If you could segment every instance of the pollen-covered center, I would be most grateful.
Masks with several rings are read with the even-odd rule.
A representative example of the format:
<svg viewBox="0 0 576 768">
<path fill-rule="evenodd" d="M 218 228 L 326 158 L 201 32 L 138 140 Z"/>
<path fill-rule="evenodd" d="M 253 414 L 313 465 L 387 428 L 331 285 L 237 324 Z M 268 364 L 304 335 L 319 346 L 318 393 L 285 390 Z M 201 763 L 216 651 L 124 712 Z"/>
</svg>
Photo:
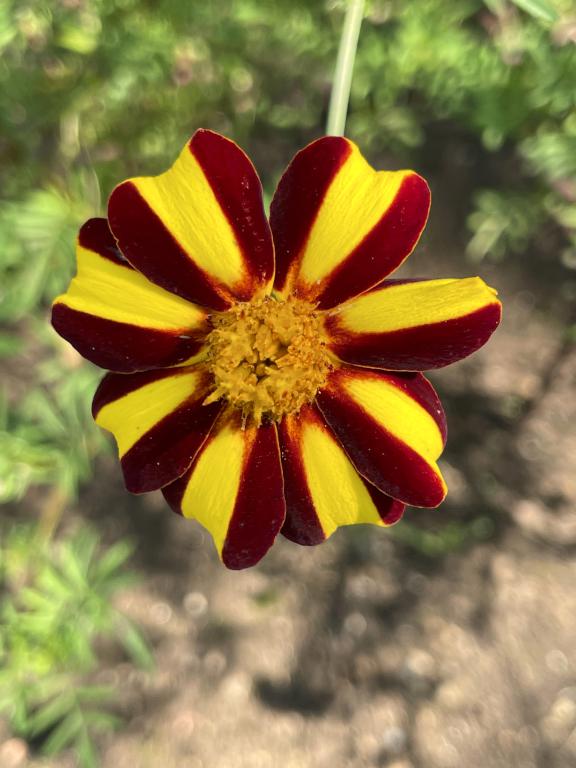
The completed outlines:
<svg viewBox="0 0 576 768">
<path fill-rule="evenodd" d="M 231 405 L 241 410 L 245 419 L 252 417 L 258 425 L 264 416 L 278 422 L 285 414 L 295 413 L 305 404 L 312 401 L 318 389 L 325 383 L 331 364 L 324 342 L 319 314 L 310 304 L 296 299 L 282 301 L 266 298 L 247 303 L 239 303 L 229 310 L 212 316 L 213 329 L 208 337 L 209 354 L 208 365 L 214 379 L 214 390 L 205 401 L 205 405 L 224 397 Z"/>
</svg>

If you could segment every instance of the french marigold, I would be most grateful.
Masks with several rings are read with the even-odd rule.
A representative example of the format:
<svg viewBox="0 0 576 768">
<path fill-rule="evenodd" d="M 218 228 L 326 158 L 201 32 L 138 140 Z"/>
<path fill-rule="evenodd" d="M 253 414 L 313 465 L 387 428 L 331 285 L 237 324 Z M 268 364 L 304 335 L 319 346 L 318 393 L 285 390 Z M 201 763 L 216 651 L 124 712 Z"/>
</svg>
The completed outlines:
<svg viewBox="0 0 576 768">
<path fill-rule="evenodd" d="M 108 370 L 96 393 L 92 409 L 96 422 L 115 436 L 126 486 L 134 494 L 161 489 L 172 509 L 201 523 L 210 532 L 224 565 L 238 570 L 258 563 L 279 533 L 302 545 L 322 543 L 338 527 L 362 522 L 388 526 L 401 518 L 406 504 L 435 508 L 445 497 L 446 487 L 436 462 L 447 439 L 445 415 L 435 390 L 421 372 L 463 359 L 485 343 L 499 323 L 502 309 L 495 292 L 480 279 L 391 280 L 387 278 L 414 249 L 427 219 L 431 195 L 424 179 L 412 171 L 375 172 L 348 138 L 324 136 L 297 153 L 278 184 L 267 221 L 259 178 L 249 159 L 235 143 L 209 130 L 198 130 L 170 169 L 158 176 L 129 179 L 113 189 L 106 218 L 92 218 L 80 229 L 77 251 L 78 271 L 67 292 L 54 301 L 52 320 L 55 329 L 87 359 Z"/>
</svg>

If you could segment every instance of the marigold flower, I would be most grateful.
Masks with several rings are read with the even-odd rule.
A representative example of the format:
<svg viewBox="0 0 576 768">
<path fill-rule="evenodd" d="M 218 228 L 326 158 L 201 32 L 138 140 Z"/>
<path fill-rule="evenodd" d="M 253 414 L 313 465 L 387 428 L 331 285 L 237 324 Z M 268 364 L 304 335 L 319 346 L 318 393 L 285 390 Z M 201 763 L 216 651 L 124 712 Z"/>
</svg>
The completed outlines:
<svg viewBox="0 0 576 768">
<path fill-rule="evenodd" d="M 420 371 L 444 366 L 469 355 L 485 343 L 500 322 L 501 308 L 495 292 L 480 279 L 392 280 L 388 277 L 414 249 L 429 214 L 430 194 L 426 182 L 413 171 L 374 172 L 351 140 L 325 136 L 297 153 L 278 184 L 267 222 L 258 174 L 237 144 L 209 130 L 198 130 L 170 169 L 159 176 L 129 179 L 115 188 L 109 200 L 108 219 L 90 219 L 80 230 L 77 249 L 78 271 L 67 292 L 54 301 L 52 320 L 55 329 L 87 359 L 109 371 L 96 392 L 92 410 L 97 423 L 115 435 L 127 489 L 137 494 L 161 488 L 172 509 L 201 523 L 211 533 L 224 564 L 232 569 L 251 566 L 262 558 L 279 532 L 299 544 L 312 545 L 324 541 L 337 527 L 357 523 L 392 524 L 400 518 L 406 504 L 435 508 L 447 492 L 436 462 L 446 441 L 446 421 L 437 393 Z"/>
</svg>

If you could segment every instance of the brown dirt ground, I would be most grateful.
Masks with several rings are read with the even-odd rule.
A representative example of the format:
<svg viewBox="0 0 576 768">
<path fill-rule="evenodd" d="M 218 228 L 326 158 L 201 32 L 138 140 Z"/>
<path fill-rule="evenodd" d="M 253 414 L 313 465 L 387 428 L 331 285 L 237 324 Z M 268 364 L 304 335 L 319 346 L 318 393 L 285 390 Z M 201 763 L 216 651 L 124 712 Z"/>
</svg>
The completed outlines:
<svg viewBox="0 0 576 768">
<path fill-rule="evenodd" d="M 158 494 L 132 499 L 123 490 L 118 469 L 112 461 L 100 463 L 74 514 L 96 523 L 107 541 L 128 533 L 137 544 L 136 566 L 143 577 L 142 585 L 122 595 L 121 607 L 143 626 L 156 654 L 157 667 L 151 674 L 136 670 L 123 659 L 110 660 L 99 679 L 118 688 L 117 708 L 125 716 L 125 728 L 102 742 L 103 768 L 373 768 L 573 768 L 576 764 L 576 470 L 575 397 L 576 353 L 562 341 L 563 311 L 557 288 L 565 278 L 553 256 L 524 255 L 534 266 L 529 273 L 519 259 L 477 270 L 502 292 L 505 308 L 504 324 L 489 345 L 473 358 L 433 376 L 446 405 L 451 433 L 442 466 L 451 490 L 447 501 L 439 511 L 410 510 L 395 531 L 365 529 L 341 530 L 321 548 L 305 549 L 280 539 L 260 566 L 244 573 L 227 572 L 219 563 L 209 540 L 199 527 L 167 512 Z M 477 269 L 464 261 L 459 250 L 443 252 L 459 222 L 432 216 L 431 229 L 413 259 L 410 272 L 436 276 L 473 274 Z M 51 761 L 29 756 L 13 738 L 0 746 L 1 767 L 72 768 L 70 755 Z M 465 533 L 465 542 L 441 556 L 426 555 L 415 542 L 417 535 L 439 536 L 449 523 Z"/>
</svg>

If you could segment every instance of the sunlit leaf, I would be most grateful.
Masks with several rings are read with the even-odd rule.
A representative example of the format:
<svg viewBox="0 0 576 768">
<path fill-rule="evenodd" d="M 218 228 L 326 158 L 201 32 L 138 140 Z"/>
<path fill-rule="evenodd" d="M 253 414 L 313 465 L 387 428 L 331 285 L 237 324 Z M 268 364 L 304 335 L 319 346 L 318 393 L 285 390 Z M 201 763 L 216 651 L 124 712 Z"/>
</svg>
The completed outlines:
<svg viewBox="0 0 576 768">
<path fill-rule="evenodd" d="M 43 751 L 46 755 L 52 756 L 57 754 L 67 747 L 71 746 L 83 727 L 83 721 L 80 713 L 75 707 L 54 729 L 43 745 Z"/>
<path fill-rule="evenodd" d="M 74 707 L 75 703 L 73 693 L 69 690 L 61 693 L 49 702 L 40 708 L 30 717 L 29 722 L 30 733 L 34 736 L 47 730 L 59 722 L 65 719 Z"/>
<path fill-rule="evenodd" d="M 133 547 L 128 541 L 120 540 L 110 547 L 95 564 L 94 569 L 94 578 L 98 581 L 105 582 L 116 574 L 121 566 L 126 562 L 133 552 Z"/>
<path fill-rule="evenodd" d="M 557 20 L 558 14 L 554 7 L 546 0 L 511 0 L 516 6 L 537 19 L 549 22 L 553 22 Z"/>
<path fill-rule="evenodd" d="M 118 637 L 126 651 L 135 663 L 142 668 L 150 670 L 154 667 L 154 659 L 149 647 L 140 631 L 136 628 L 134 624 L 124 617 L 120 617 L 119 624 Z"/>
<path fill-rule="evenodd" d="M 88 731 L 84 728 L 80 733 L 77 742 L 76 749 L 79 763 L 82 768 L 98 768 L 98 759 L 95 747 L 89 735 Z"/>
</svg>

